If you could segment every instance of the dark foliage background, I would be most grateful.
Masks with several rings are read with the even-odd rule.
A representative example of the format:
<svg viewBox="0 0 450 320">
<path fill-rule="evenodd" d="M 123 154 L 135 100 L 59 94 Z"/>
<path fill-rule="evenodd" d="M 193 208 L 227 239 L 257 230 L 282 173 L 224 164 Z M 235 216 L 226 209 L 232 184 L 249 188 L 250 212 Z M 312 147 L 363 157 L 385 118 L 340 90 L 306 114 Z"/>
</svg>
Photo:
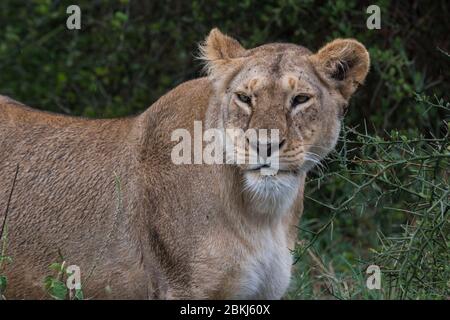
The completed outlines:
<svg viewBox="0 0 450 320">
<path fill-rule="evenodd" d="M 382 29 L 370 31 L 366 27 L 366 9 L 373 1 L 307 1 L 289 0 L 265 1 L 182 1 L 178 0 L 158 1 L 65 1 L 45 0 L 33 1 L 5 0 L 0 3 L 0 85 L 3 94 L 10 95 L 30 105 L 48 110 L 80 115 L 105 117 L 126 115 L 143 110 L 171 88 L 182 82 L 200 76 L 201 64 L 194 59 L 198 44 L 214 25 L 236 37 L 248 48 L 269 42 L 280 41 L 297 43 L 316 50 L 328 41 L 338 37 L 355 37 L 369 48 L 373 63 L 371 72 L 364 88 L 353 101 L 355 106 L 351 113 L 352 120 L 367 119 L 378 129 L 403 128 L 419 126 L 430 127 L 434 114 L 418 119 L 413 114 L 414 108 L 409 107 L 409 98 L 416 92 L 448 93 L 448 60 L 438 49 L 447 50 L 450 42 L 449 6 L 447 1 L 376 1 L 382 12 Z M 65 23 L 67 5 L 76 3 L 82 8 L 82 29 L 78 31 L 67 30 Z"/>
<path fill-rule="evenodd" d="M 373 1 L 253 0 L 183 1 L 179 0 L 151 1 L 119 0 L 115 1 L 1 0 L 0 8 L 0 92 L 33 107 L 69 114 L 93 117 L 111 117 L 135 114 L 147 108 L 163 94 L 178 84 L 201 75 L 201 65 L 195 58 L 198 43 L 202 41 L 212 27 L 217 27 L 240 40 L 244 46 L 251 47 L 274 41 L 299 43 L 315 51 L 328 41 L 338 37 L 353 37 L 364 43 L 370 51 L 372 66 L 366 83 L 353 98 L 346 121 L 345 140 L 326 163 L 328 175 L 318 172 L 312 174 L 308 188 L 310 197 L 300 235 L 299 270 L 290 297 L 336 298 L 370 297 L 375 298 L 444 298 L 449 296 L 448 180 L 448 113 L 450 29 L 449 1 Z M 440 252 L 430 251 L 436 265 L 426 262 L 426 268 L 444 268 L 430 280 L 414 269 L 402 280 L 408 267 L 403 265 L 400 272 L 395 264 L 400 258 L 389 250 L 412 244 L 411 231 L 402 227 L 417 222 L 414 213 L 423 209 L 422 199 L 432 207 L 436 191 L 431 185 L 440 189 L 442 198 L 436 206 L 444 209 L 435 215 L 444 217 L 437 241 L 444 249 Z M 362 282 L 365 263 L 373 260 L 381 253 L 383 266 L 394 270 L 397 277 L 380 294 L 366 291 Z M 74 32 L 66 28 L 66 7 L 77 3 L 82 9 L 82 29 Z M 366 26 L 366 7 L 374 3 L 381 7 L 381 30 L 368 30 Z M 371 171 L 376 174 L 392 161 L 401 161 L 383 178 L 394 182 L 394 187 L 379 180 L 364 186 Z M 388 248 L 380 238 L 380 233 L 400 234 L 410 240 Z M 404 256 L 406 265 L 421 265 L 424 250 Z M 410 170 L 410 163 L 433 167 L 431 176 L 427 171 Z M 429 159 L 401 162 L 420 154 Z M 353 205 L 339 206 L 350 198 Z M 426 183 L 414 185 L 421 176 Z M 435 154 L 443 155 L 438 162 Z M 348 178 L 358 183 L 349 184 Z M 423 199 L 413 193 L 424 195 Z"/>
</svg>

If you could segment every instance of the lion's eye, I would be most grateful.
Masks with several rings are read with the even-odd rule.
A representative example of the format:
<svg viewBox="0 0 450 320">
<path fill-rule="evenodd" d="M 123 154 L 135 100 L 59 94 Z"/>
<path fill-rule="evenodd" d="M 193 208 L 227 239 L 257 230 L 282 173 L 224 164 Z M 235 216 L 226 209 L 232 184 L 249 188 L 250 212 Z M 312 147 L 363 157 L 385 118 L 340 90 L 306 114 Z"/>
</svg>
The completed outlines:
<svg viewBox="0 0 450 320">
<path fill-rule="evenodd" d="M 242 102 L 246 104 L 251 104 L 251 97 L 248 96 L 242 93 L 238 93 L 236 94 L 238 98 L 238 99 Z"/>
<path fill-rule="evenodd" d="M 303 104 L 310 100 L 310 97 L 306 95 L 298 95 L 293 98 L 291 103 L 292 105 L 292 107 L 296 107 L 298 105 Z"/>
</svg>

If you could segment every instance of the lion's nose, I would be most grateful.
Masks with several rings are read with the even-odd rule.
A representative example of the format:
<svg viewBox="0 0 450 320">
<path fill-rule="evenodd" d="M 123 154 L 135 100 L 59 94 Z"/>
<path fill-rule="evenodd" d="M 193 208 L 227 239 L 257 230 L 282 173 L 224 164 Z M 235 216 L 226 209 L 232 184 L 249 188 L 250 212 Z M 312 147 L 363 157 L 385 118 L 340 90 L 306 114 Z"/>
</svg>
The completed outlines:
<svg viewBox="0 0 450 320">
<path fill-rule="evenodd" d="M 256 141 L 256 144 L 254 145 L 251 144 L 251 146 L 255 149 L 256 149 L 258 155 L 261 156 L 271 157 L 272 153 L 272 143 L 261 143 L 260 141 Z M 286 140 L 284 138 L 278 145 L 278 150 L 280 150 L 283 146 L 284 145 Z"/>
<path fill-rule="evenodd" d="M 267 155 L 265 156 L 270 157 L 271 155 L 271 143 L 265 144 L 267 143 L 262 144 L 264 143 L 257 142 L 257 151 L 258 155 L 262 156 Z"/>
</svg>

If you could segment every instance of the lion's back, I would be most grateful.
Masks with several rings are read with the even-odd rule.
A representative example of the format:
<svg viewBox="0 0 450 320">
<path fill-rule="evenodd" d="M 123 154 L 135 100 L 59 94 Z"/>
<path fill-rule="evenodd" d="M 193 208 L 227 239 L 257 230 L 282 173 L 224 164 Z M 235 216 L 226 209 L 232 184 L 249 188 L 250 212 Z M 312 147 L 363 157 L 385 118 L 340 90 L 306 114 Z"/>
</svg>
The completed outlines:
<svg viewBox="0 0 450 320">
<path fill-rule="evenodd" d="M 125 119 L 91 120 L 57 115 L 36 110 L 4 97 L 0 98 L 0 221 L 1 223 L 17 167 L 18 173 L 8 214 L 9 255 L 14 259 L 14 267 L 6 270 L 13 291 L 9 291 L 9 296 L 17 298 L 36 296 L 42 291 L 41 284 L 51 262 L 57 261 L 59 248 L 66 259 L 80 266 L 81 270 L 88 270 L 104 244 L 104 239 L 113 226 L 118 203 L 116 179 L 120 179 L 122 210 L 134 218 L 134 211 L 141 207 L 135 191 L 142 179 L 136 179 L 141 172 L 141 155 L 151 154 L 144 166 L 153 168 L 147 175 L 156 174 L 155 179 L 167 185 L 180 185 L 179 178 L 173 181 L 161 174 L 167 166 L 181 174 L 188 174 L 186 168 L 172 166 L 170 160 L 171 132 L 177 128 L 193 128 L 193 120 L 202 120 L 207 107 L 211 88 L 206 79 L 198 79 L 182 84 L 161 98 L 145 112 L 139 116 Z M 96 270 L 117 270 L 106 264 L 98 266 Z M 133 251 L 127 247 L 130 259 L 134 261 Z M 96 277 L 100 287 L 105 279 Z M 122 252 L 115 252 L 113 256 L 122 257 Z M 204 205 L 204 198 L 196 203 Z M 113 250 L 123 250 L 123 245 Z M 22 274 L 30 274 L 26 280 Z"/>
<path fill-rule="evenodd" d="M 57 244 L 60 244 L 65 256 L 73 259 L 84 266 L 94 259 L 92 255 L 97 252 L 105 233 L 105 224 L 110 224 L 115 208 L 115 173 L 127 182 L 127 151 L 126 139 L 133 121 L 128 119 L 108 120 L 89 120 L 67 117 L 39 111 L 25 106 L 8 98 L 0 97 L 0 222 L 5 219 L 4 212 L 9 202 L 9 208 L 7 220 L 9 241 L 8 252 L 15 262 L 14 269 L 8 269 L 7 274 L 17 290 L 31 284 L 22 280 L 21 275 L 32 272 L 37 278 L 31 281 L 40 284 L 50 261 L 57 261 Z M 13 183 L 16 170 L 18 175 L 13 189 Z M 9 195 L 12 191 L 12 197 L 9 201 Z M 23 291 L 31 292 L 32 288 Z"/>
</svg>

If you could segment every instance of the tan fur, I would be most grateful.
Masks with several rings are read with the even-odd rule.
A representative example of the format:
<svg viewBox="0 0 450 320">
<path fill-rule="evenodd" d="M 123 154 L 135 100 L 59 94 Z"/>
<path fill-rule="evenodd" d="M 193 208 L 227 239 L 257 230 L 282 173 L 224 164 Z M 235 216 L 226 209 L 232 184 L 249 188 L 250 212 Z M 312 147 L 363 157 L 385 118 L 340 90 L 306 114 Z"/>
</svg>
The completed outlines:
<svg viewBox="0 0 450 320">
<path fill-rule="evenodd" d="M 172 90 L 139 116 L 122 119 L 94 120 L 70 117 L 37 111 L 5 97 L 0 98 L 0 223 L 5 218 L 4 213 L 17 165 L 19 169 L 7 219 L 8 233 L 8 254 L 14 261 L 5 268 L 9 283 L 6 296 L 11 299 L 45 298 L 42 279 L 51 272 L 48 268 L 61 254 L 68 265 L 73 264 L 80 266 L 84 293 L 87 298 L 173 298 L 280 298 L 286 288 L 286 284 L 277 282 L 275 269 L 267 269 L 267 282 L 274 285 L 256 290 L 245 286 L 246 273 L 252 274 L 254 265 L 264 271 L 273 261 L 263 260 L 267 243 L 274 246 L 273 254 L 293 248 L 297 234 L 296 228 L 302 209 L 304 180 L 306 173 L 315 162 L 304 157 L 309 151 L 321 159 L 335 146 L 339 129 L 339 117 L 356 85 L 364 80 L 369 66 L 368 55 L 363 46 L 354 40 L 337 40 L 315 54 L 304 48 L 293 44 L 269 44 L 247 51 L 235 40 L 214 29 L 202 47 L 203 58 L 206 62 L 209 76 L 187 82 Z M 278 178 L 296 182 L 292 199 L 271 199 L 271 205 L 262 205 L 245 186 L 247 179 L 263 179 L 256 173 L 249 173 L 247 165 L 174 165 L 170 157 L 172 148 L 171 133 L 177 128 L 185 128 L 192 132 L 194 120 L 204 121 L 204 128 L 254 128 L 279 129 L 286 144 L 280 151 L 281 169 Z M 308 106 L 295 111 L 289 110 L 288 100 L 294 89 L 311 96 Z M 234 94 L 238 90 L 246 91 L 254 100 L 250 114 L 245 114 L 238 105 Z M 346 63 L 344 80 L 337 80 L 332 77 L 337 61 Z M 288 89 L 282 85 L 286 77 Z"/>
</svg>

